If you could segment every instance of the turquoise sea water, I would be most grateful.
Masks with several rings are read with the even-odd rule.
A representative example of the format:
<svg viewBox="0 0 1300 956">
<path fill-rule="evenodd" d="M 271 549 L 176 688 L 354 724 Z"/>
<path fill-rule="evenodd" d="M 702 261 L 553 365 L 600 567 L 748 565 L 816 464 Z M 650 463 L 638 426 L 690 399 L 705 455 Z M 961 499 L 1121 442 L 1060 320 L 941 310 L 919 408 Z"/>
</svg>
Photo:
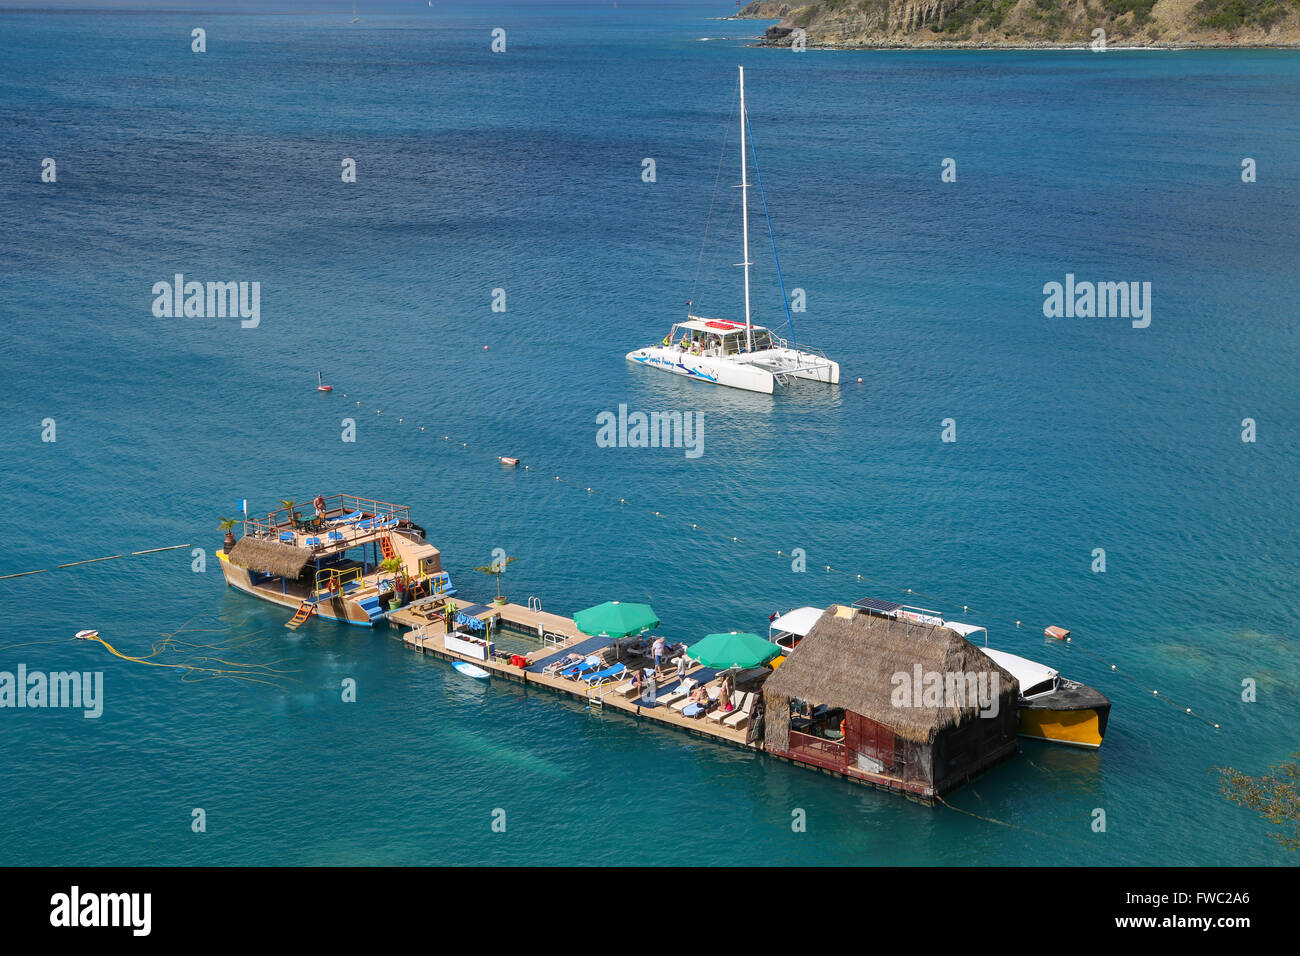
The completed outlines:
<svg viewBox="0 0 1300 956">
<path fill-rule="evenodd" d="M 1220 797 L 1213 766 L 1261 771 L 1296 747 L 1298 272 L 1300 200 L 1300 56 L 1282 52 L 789 53 L 746 46 L 761 24 L 718 21 L 728 4 L 611 5 L 393 5 L 321 14 L 0 13 L 0 442 L 7 517 L 0 574 L 188 541 L 207 550 L 207 573 L 193 573 L 189 549 L 3 581 L 0 668 L 103 670 L 105 714 L 2 710 L 0 863 L 1278 864 L 1289 861 L 1257 818 Z M 1015 830 L 906 801 L 514 685 L 471 682 L 378 632 L 315 621 L 288 633 L 285 612 L 224 589 L 215 557 L 217 516 L 339 490 L 409 503 L 466 596 L 488 597 L 492 583 L 470 570 L 508 549 L 507 594 L 565 613 L 613 597 L 653 603 L 673 640 L 731 628 L 762 631 L 772 610 L 872 595 L 908 600 L 992 628 L 993 642 L 1098 687 L 1115 701 L 1109 734 L 1098 754 L 1037 745 L 949 798 L 952 805 L 1015 825 Z M 808 292 L 797 332 L 842 362 L 845 385 L 766 397 L 713 389 L 627 365 L 625 351 L 658 339 L 689 298 L 739 63 L 746 65 L 748 103 L 787 285 Z M 183 679 L 64 639 L 88 625 L 133 656 L 169 633 L 294 672 L 284 686 Z M 194 279 L 261 281 L 261 324 L 153 317 L 151 286 L 179 271 Z M 1043 318 L 1041 287 L 1065 277 L 1152 282 L 1152 321 Z M 596 414 L 618 408 L 702 411 L 706 453 L 596 447 Z M 736 315 L 738 248 L 723 248 L 697 306 Z M 760 225 L 754 248 L 759 319 L 781 325 L 781 305 Z M 1132 683 L 1080 651 L 1042 645 L 1043 624 L 1070 626 L 1082 647 L 1133 672 Z M 1152 697 L 1151 688 L 1223 725 L 1218 731 Z M 520 455 L 531 471 L 500 469 L 495 454 Z M 340 183 L 342 158 L 357 159 L 358 183 Z M 190 53 L 192 27 L 207 29 L 207 53 Z M 492 28 L 507 29 L 507 53 L 490 54 Z M 45 156 L 57 159 L 58 183 L 40 183 Z M 958 182 L 939 181 L 944 157 L 957 159 Z M 359 422 L 355 444 L 338 440 L 346 416 Z M 1242 158 L 1257 161 L 1258 182 L 1241 182 Z M 193 808 L 207 811 L 207 833 L 190 832 Z M 807 811 L 807 833 L 791 832 L 792 809 Z M 492 289 L 507 290 L 507 312 L 491 312 Z M 945 418 L 957 421 L 957 443 L 939 441 Z M 805 549 L 808 571 L 791 571 L 791 549 Z M 1245 678 L 1258 682 L 1258 702 L 1240 701 Z M 351 677 L 359 699 L 342 703 L 339 682 Z M 1257 421 L 1258 441 L 1241 441 L 1242 419 Z M 317 369 L 336 391 L 315 393 Z"/>
</svg>

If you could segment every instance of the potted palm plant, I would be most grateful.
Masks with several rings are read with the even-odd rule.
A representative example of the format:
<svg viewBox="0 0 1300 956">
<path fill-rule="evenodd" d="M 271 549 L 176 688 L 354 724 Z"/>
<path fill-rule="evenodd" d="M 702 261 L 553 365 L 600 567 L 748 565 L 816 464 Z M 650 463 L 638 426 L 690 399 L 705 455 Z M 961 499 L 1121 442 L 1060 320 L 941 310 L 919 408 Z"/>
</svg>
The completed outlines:
<svg viewBox="0 0 1300 956">
<path fill-rule="evenodd" d="M 406 583 L 402 560 L 396 556 L 382 561 L 379 566 L 380 570 L 393 574 L 392 583 L 392 590 L 393 596 L 389 602 L 390 610 L 395 610 L 403 605 L 405 596 Z"/>
<path fill-rule="evenodd" d="M 296 526 L 300 516 L 295 509 L 296 502 L 291 499 L 282 499 L 280 502 L 283 509 L 289 512 L 291 525 Z"/>
<path fill-rule="evenodd" d="M 508 565 L 517 559 L 511 556 L 504 556 L 493 561 L 490 565 L 474 568 L 475 571 L 496 577 L 497 593 L 493 603 L 498 606 L 506 604 L 506 599 L 501 592 L 501 576 Z"/>
<path fill-rule="evenodd" d="M 239 523 L 237 519 L 223 517 L 219 519 L 219 524 L 218 528 L 225 533 L 224 544 L 224 550 L 227 555 L 236 543 L 233 533 L 233 527 Z"/>
</svg>

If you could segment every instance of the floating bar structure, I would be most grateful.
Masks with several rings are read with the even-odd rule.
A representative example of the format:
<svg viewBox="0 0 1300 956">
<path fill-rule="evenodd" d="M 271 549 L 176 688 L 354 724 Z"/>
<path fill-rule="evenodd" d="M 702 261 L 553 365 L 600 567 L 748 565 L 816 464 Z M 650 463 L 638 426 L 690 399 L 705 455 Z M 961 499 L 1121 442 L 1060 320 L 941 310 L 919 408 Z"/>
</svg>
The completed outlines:
<svg viewBox="0 0 1300 956">
<path fill-rule="evenodd" d="M 244 519 L 242 539 L 229 534 L 219 556 L 227 586 L 295 611 L 285 625 L 293 630 L 315 617 L 366 626 L 392 622 L 407 647 L 459 666 L 471 673 L 536 686 L 582 700 L 593 710 L 621 712 L 724 744 L 753 751 L 928 804 L 1018 752 L 1018 733 L 1084 746 L 1099 746 L 1110 702 L 1095 693 L 1082 702 L 1102 715 L 1085 727 L 1076 711 L 1077 685 L 1052 677 L 1053 685 L 1021 688 L 1018 678 L 1032 662 L 981 648 L 967 638 L 984 628 L 944 620 L 937 612 L 869 598 L 849 604 L 800 608 L 772 620 L 773 643 L 733 631 L 733 645 L 747 640 L 772 649 L 771 660 L 763 666 L 719 668 L 704 666 L 681 644 L 654 661 L 650 635 L 590 636 L 572 618 L 544 611 L 535 596 L 523 607 L 499 597 L 490 604 L 460 604 L 439 555 L 405 506 L 343 494 L 315 498 L 306 519 L 293 501 L 262 519 Z M 769 658 L 712 650 L 702 643 L 700 656 L 715 663 L 752 664 Z M 651 608 L 644 607 L 643 630 L 658 624 Z M 581 612 L 590 630 L 609 626 Z M 683 675 L 676 666 L 681 655 L 687 659 Z"/>
<path fill-rule="evenodd" d="M 297 504 L 268 513 L 266 519 L 243 519 L 243 537 L 217 552 L 227 585 L 258 598 L 296 610 L 286 626 L 293 630 L 312 616 L 370 627 L 385 620 L 386 604 L 455 594 L 449 576 L 441 570 L 439 550 L 425 540 L 424 530 L 410 520 L 409 507 L 345 494 L 318 497 L 311 506 Z M 383 566 L 391 560 L 401 565 L 398 571 Z"/>
</svg>

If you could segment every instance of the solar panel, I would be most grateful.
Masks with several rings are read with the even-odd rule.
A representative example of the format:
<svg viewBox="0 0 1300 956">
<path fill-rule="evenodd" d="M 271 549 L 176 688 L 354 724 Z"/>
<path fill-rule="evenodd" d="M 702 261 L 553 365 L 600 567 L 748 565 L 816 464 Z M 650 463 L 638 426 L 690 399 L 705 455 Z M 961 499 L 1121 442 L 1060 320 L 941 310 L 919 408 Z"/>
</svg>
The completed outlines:
<svg viewBox="0 0 1300 956">
<path fill-rule="evenodd" d="M 893 602 L 879 600 L 871 598 L 865 598 L 854 602 L 852 606 L 855 608 L 878 612 L 884 614 L 888 614 L 896 611 L 903 607 L 903 605 Z"/>
</svg>

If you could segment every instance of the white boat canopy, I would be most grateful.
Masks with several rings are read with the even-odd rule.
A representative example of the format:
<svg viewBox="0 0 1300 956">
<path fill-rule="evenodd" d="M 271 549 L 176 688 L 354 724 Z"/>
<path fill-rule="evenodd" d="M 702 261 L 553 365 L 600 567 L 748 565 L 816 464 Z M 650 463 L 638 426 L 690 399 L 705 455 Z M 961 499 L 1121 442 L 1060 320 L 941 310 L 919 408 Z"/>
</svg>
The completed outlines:
<svg viewBox="0 0 1300 956">
<path fill-rule="evenodd" d="M 1060 674 L 1057 670 L 1009 653 L 985 648 L 980 649 L 999 666 L 1014 676 L 1020 685 L 1022 696 L 1043 684 L 1048 684 L 1053 687 Z"/>
<path fill-rule="evenodd" d="M 943 623 L 947 628 L 955 632 L 964 638 L 969 638 L 971 634 L 983 631 L 987 634 L 987 630 L 985 627 L 949 621 Z"/>
<path fill-rule="evenodd" d="M 802 637 L 808 633 L 824 613 L 824 609 L 817 607 L 801 607 L 778 617 L 770 623 L 770 632 L 786 632 Z"/>
</svg>

